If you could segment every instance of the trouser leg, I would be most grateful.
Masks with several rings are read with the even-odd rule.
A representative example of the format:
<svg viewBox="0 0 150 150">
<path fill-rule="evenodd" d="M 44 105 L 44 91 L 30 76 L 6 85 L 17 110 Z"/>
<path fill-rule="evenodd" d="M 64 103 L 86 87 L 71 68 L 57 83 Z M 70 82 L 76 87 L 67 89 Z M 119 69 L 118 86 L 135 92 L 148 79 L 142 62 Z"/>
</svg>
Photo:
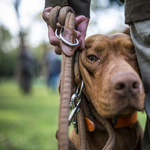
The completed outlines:
<svg viewBox="0 0 150 150">
<path fill-rule="evenodd" d="M 150 150 L 150 132 L 149 134 L 150 128 L 150 119 L 147 117 L 146 127 L 145 128 L 143 141 L 142 146 L 142 150 Z"/>
<path fill-rule="evenodd" d="M 145 97 L 145 110 L 147 114 L 147 121 L 144 135 L 143 144 L 143 150 L 150 150 L 150 20 L 148 20 L 144 21 L 136 22 L 130 25 L 131 29 L 131 37 L 135 47 L 137 57 L 140 70 L 141 76 L 143 83 L 145 91 L 146 96 Z"/>
</svg>

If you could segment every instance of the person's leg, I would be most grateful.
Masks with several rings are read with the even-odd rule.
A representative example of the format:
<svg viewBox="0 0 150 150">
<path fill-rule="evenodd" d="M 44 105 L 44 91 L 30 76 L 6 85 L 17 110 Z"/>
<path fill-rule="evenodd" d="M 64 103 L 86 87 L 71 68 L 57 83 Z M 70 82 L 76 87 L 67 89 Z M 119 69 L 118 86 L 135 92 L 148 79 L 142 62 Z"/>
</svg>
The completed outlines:
<svg viewBox="0 0 150 150">
<path fill-rule="evenodd" d="M 142 146 L 142 150 L 150 150 L 150 132 L 149 134 L 150 128 L 150 119 L 147 117 L 146 127 L 145 128 L 143 141 Z"/>
<path fill-rule="evenodd" d="M 145 110 L 147 114 L 147 120 L 145 132 L 144 136 L 143 145 L 142 149 L 145 150 L 150 150 L 150 20 L 148 20 L 144 21 L 136 22 L 130 25 L 130 29 L 131 37 L 135 47 L 137 57 L 140 70 L 141 76 L 143 83 L 145 91 L 146 96 L 145 97 Z"/>
</svg>

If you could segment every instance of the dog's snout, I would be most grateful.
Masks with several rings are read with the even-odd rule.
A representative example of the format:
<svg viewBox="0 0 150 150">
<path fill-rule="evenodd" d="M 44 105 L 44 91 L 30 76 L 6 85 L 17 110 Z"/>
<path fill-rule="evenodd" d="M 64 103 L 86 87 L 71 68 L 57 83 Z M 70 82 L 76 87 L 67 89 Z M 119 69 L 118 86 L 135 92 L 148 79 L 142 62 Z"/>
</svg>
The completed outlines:
<svg viewBox="0 0 150 150">
<path fill-rule="evenodd" d="M 121 96 L 132 96 L 136 94 L 137 93 L 138 93 L 140 87 L 140 83 L 138 78 L 132 73 L 125 73 L 117 75 L 113 78 L 112 82 L 112 85 L 113 91 L 117 94 Z"/>
</svg>

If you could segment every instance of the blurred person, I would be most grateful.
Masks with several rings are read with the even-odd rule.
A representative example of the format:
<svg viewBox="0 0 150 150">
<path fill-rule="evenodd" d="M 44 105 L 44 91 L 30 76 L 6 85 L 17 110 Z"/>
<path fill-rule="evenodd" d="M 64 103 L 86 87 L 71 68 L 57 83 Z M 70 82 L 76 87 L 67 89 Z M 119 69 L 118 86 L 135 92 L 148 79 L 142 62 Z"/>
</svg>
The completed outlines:
<svg viewBox="0 0 150 150">
<path fill-rule="evenodd" d="M 147 116 L 146 128 L 145 129 L 142 150 L 150 150 L 150 78 L 150 26 L 150 0 L 119 0 L 124 3 L 125 7 L 125 23 L 129 25 L 130 27 L 130 31 L 131 37 L 135 47 L 137 57 L 141 75 L 142 80 L 144 85 L 146 97 L 145 98 L 145 109 Z M 51 10 L 54 6 L 65 6 L 67 5 L 73 8 L 77 15 L 76 16 L 76 24 L 77 36 L 80 42 L 79 45 L 79 49 L 82 50 L 84 49 L 84 39 L 85 37 L 88 24 L 90 15 L 90 0 L 56 0 L 58 1 L 52 0 L 46 0 L 45 3 L 45 8 L 43 12 L 43 18 L 47 24 L 48 26 L 48 34 L 50 43 L 55 46 L 55 51 L 60 51 L 60 54 L 61 53 L 59 40 L 56 38 L 54 32 L 49 25 L 49 14 Z"/>
<path fill-rule="evenodd" d="M 53 50 L 48 50 L 50 51 L 47 51 L 45 55 L 46 59 L 47 67 L 48 74 L 47 75 L 47 83 L 48 87 L 52 87 L 53 90 L 56 91 L 58 86 L 60 74 L 61 68 L 61 61 L 57 56 Z"/>
<path fill-rule="evenodd" d="M 21 46 L 21 51 L 19 55 L 19 59 L 20 67 L 19 71 L 20 73 L 19 82 L 20 80 L 20 86 L 22 90 L 25 94 L 29 94 L 31 90 L 31 83 L 32 77 L 33 61 L 34 61 L 32 56 L 28 49 L 27 48 L 23 43 Z"/>
</svg>

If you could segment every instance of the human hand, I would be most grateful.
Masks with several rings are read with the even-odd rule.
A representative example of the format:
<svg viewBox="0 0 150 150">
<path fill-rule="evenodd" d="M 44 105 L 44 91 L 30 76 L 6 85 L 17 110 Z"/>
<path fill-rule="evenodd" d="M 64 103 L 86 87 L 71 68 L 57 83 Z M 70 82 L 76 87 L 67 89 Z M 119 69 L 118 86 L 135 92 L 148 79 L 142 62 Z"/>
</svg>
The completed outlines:
<svg viewBox="0 0 150 150">
<path fill-rule="evenodd" d="M 78 15 L 77 17 L 76 15 L 76 23 L 77 37 L 79 41 L 79 45 L 76 47 L 79 47 L 80 50 L 83 50 L 84 48 L 84 41 L 86 34 L 87 27 L 89 22 L 89 18 L 86 17 L 82 15 Z M 52 29 L 49 24 L 49 16 L 50 12 L 52 9 L 52 7 L 47 7 L 49 8 L 45 8 L 43 12 L 43 18 L 46 23 L 47 23 L 48 27 L 48 35 L 50 44 L 54 46 L 55 53 L 57 54 L 61 54 L 60 41 L 55 35 L 54 31 Z"/>
<path fill-rule="evenodd" d="M 49 8 L 45 8 L 42 15 L 43 19 L 46 23 L 48 27 L 48 33 L 49 43 L 54 46 L 54 49 L 55 53 L 60 55 L 61 54 L 60 43 L 60 39 L 59 41 L 55 35 L 54 31 L 52 29 L 49 24 L 50 24 L 49 21 L 49 17 L 50 11 L 51 11 L 53 7 L 47 7 Z"/>
</svg>

